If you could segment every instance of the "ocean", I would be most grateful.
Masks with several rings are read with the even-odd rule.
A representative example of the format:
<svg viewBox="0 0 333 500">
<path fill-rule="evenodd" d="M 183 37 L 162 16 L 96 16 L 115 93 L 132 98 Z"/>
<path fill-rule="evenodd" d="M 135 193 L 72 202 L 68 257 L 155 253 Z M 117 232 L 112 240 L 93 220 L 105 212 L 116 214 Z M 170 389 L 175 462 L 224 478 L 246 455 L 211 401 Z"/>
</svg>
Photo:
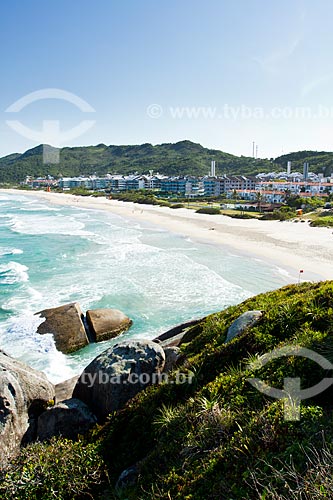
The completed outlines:
<svg viewBox="0 0 333 500">
<path fill-rule="evenodd" d="M 120 309 L 133 320 L 133 327 L 120 338 L 152 338 L 178 324 L 225 308 L 258 293 L 277 288 L 295 280 L 287 271 L 264 261 L 211 245 L 196 242 L 145 223 L 141 224 L 104 211 L 48 204 L 37 197 L 0 193 L 0 348 L 14 357 L 46 373 L 54 384 L 78 374 L 98 354 L 120 339 L 90 345 L 72 355 L 64 355 L 56 350 L 52 335 L 40 335 L 35 332 L 42 320 L 34 314 L 43 309 L 75 301 L 80 303 L 82 310 L 107 307 Z"/>
</svg>

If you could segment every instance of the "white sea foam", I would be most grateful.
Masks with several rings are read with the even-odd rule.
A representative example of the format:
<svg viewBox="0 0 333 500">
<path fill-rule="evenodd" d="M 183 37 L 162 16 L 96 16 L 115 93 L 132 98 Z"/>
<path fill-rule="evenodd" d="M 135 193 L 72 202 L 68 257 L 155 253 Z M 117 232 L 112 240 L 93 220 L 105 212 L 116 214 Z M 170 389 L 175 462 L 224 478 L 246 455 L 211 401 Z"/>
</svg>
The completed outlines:
<svg viewBox="0 0 333 500">
<path fill-rule="evenodd" d="M 44 320 L 38 316 L 35 316 L 32 312 L 18 315 L 6 322 L 5 332 L 0 335 L 0 347 L 8 354 L 32 366 L 36 369 L 43 371 L 53 383 L 72 377 L 75 373 L 68 365 L 67 357 L 58 351 L 55 346 L 53 336 L 49 334 L 41 335 L 37 333 L 37 329 L 40 323 Z"/>
<path fill-rule="evenodd" d="M 86 236 L 92 234 L 89 232 L 84 230 L 85 224 L 76 220 L 72 217 L 58 215 L 54 216 L 32 215 L 22 215 L 18 216 L 13 216 L 11 220 L 11 227 L 12 231 L 23 234 L 37 235 L 46 234 L 70 235 L 81 236 Z"/>
<path fill-rule="evenodd" d="M 26 282 L 25 286 L 15 290 L 15 293 L 4 298 L 1 305 L 2 309 L 7 311 L 11 311 L 19 316 L 23 314 L 27 314 L 29 315 L 31 311 L 36 311 L 40 309 L 40 306 L 44 299 L 43 294 L 39 291 L 30 286 L 28 282 Z"/>
<path fill-rule="evenodd" d="M 20 212 L 23 211 L 31 212 L 38 211 L 57 212 L 61 211 L 61 208 L 41 203 L 40 204 L 40 200 L 36 199 L 30 200 L 31 199 L 24 201 L 18 209 Z"/>
<path fill-rule="evenodd" d="M 47 207 L 47 206 L 38 205 L 35 205 L 30 207 L 22 206 L 24 207 L 20 208 L 20 211 L 25 212 L 40 212 L 44 211 L 51 212 L 59 212 L 60 210 L 61 209 Z"/>
<path fill-rule="evenodd" d="M 4 247 L 0 247 L 0 258 L 1 256 L 10 255 L 18 255 L 23 253 L 23 249 Z"/>
<path fill-rule="evenodd" d="M 29 268 L 26 266 L 14 261 L 10 261 L 10 262 L 6 264 L 0 265 L 0 284 L 11 284 L 25 282 L 29 281 L 29 276 L 27 272 Z"/>
</svg>

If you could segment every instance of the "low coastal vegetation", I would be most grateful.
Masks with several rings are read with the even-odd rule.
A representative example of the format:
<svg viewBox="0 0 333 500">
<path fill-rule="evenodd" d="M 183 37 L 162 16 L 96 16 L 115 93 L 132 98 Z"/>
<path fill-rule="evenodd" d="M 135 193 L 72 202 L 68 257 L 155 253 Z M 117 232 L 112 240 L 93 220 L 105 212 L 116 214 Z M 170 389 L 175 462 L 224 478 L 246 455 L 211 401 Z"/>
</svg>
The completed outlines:
<svg viewBox="0 0 333 500">
<path fill-rule="evenodd" d="M 219 208 L 213 207 L 204 207 L 202 208 L 198 208 L 200 209 L 196 210 L 196 213 L 203 214 L 217 215 L 221 213 L 221 211 Z"/>
<path fill-rule="evenodd" d="M 287 220 L 294 218 L 295 218 L 295 210 L 288 206 L 284 206 L 279 209 L 272 212 L 266 213 L 261 216 L 261 220 L 278 220 L 282 221 Z"/>
<path fill-rule="evenodd" d="M 171 203 L 170 208 L 175 209 L 184 208 L 184 204 L 180 203 L 174 203 L 176 204 L 172 204 Z"/>
<path fill-rule="evenodd" d="M 324 212 L 324 213 L 319 214 L 319 216 L 313 220 L 311 221 L 310 225 L 314 227 L 333 227 L 333 215 L 331 210 L 329 214 Z"/>
<path fill-rule="evenodd" d="M 327 210 L 323 210 L 324 200 L 315 197 L 308 199 L 305 206 L 303 198 L 297 197 L 290 197 L 285 204 L 278 209 L 262 212 L 259 204 L 257 207 L 257 211 L 249 210 L 242 208 L 242 204 L 238 199 L 238 208 L 233 210 L 229 209 L 223 209 L 222 205 L 230 203 L 230 200 L 221 198 L 212 200 L 210 199 L 191 199 L 167 198 L 160 198 L 152 191 L 134 191 L 122 193 L 111 194 L 110 198 L 122 201 L 135 203 L 168 207 L 173 209 L 184 208 L 188 208 L 194 210 L 199 214 L 218 215 L 222 214 L 235 219 L 250 219 L 254 218 L 265 221 L 276 220 L 280 221 L 295 220 L 309 220 L 312 227 L 328 227 L 332 226 L 332 213 Z M 91 192 L 82 189 L 69 191 L 72 194 L 82 194 L 83 191 L 86 196 Z M 303 217 L 298 216 L 297 212 L 302 206 Z M 102 193 L 97 194 L 102 195 Z"/>
<path fill-rule="evenodd" d="M 244 211 L 234 211 L 230 213 L 225 213 L 225 211 L 221 211 L 222 214 L 235 219 L 251 219 L 256 218 L 260 219 L 263 217 L 254 217 L 256 216 L 252 214 L 254 213 L 247 213 Z"/>
<path fill-rule="evenodd" d="M 181 346 L 183 361 L 170 378 L 176 380 L 177 370 L 193 374 L 186 384 L 165 383 L 150 386 L 129 402 L 124 409 L 110 415 L 105 425 L 96 427 L 87 435 L 74 442 L 57 438 L 46 444 L 37 443 L 28 446 L 6 471 L 1 474 L 0 497 L 8 499 L 60 499 L 91 498 L 99 499 L 180 500 L 225 499 L 243 500 L 262 499 L 327 499 L 333 496 L 333 468 L 332 387 L 301 402 L 299 420 L 285 419 L 284 401 L 266 396 L 247 381 L 255 376 L 276 388 L 284 388 L 285 378 L 300 377 L 302 389 L 309 388 L 331 375 L 331 371 L 305 357 L 289 355 L 273 359 L 265 365 L 259 364 L 260 356 L 277 348 L 300 346 L 312 350 L 333 363 L 333 281 L 292 285 L 248 299 L 241 304 L 209 316 L 188 330 Z M 228 328 L 243 312 L 262 311 L 260 322 L 226 344 Z M 136 480 L 116 488 L 117 479 L 124 470 L 133 467 L 136 472 Z"/>
</svg>

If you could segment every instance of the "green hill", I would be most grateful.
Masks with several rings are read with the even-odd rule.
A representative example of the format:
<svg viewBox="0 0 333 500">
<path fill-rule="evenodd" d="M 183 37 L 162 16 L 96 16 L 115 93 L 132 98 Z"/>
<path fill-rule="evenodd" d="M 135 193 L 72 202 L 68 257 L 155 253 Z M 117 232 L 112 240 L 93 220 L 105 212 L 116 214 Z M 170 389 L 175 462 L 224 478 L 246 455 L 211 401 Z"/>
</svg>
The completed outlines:
<svg viewBox="0 0 333 500">
<path fill-rule="evenodd" d="M 43 164 L 43 149 L 42 144 L 21 154 L 13 154 L 0 159 L 0 182 L 15 182 L 24 180 L 26 175 L 41 176 L 49 174 L 55 176 L 63 175 L 70 176 L 98 174 L 115 173 L 126 174 L 135 172 L 146 173 L 151 169 L 167 175 L 205 175 L 209 172 L 211 159 L 217 161 L 217 173 L 221 175 L 225 173 L 233 174 L 237 173 L 252 174 L 261 171 L 269 171 L 273 168 L 268 160 L 258 160 L 248 157 L 239 157 L 216 150 L 206 148 L 190 141 L 183 141 L 173 144 L 163 144 L 154 146 L 150 144 L 117 146 L 100 144 L 96 146 L 62 148 L 60 152 L 60 164 Z"/>
<path fill-rule="evenodd" d="M 256 159 L 249 157 L 232 155 L 218 150 L 204 148 L 199 144 L 186 140 L 174 144 L 168 143 L 154 146 L 150 144 L 120 146 L 100 144 L 96 146 L 74 147 L 65 147 L 60 150 L 60 164 L 43 164 L 43 145 L 31 149 L 22 154 L 13 154 L 0 158 L 0 182 L 16 182 L 24 180 L 28 174 L 36 177 L 48 175 L 57 176 L 71 176 L 113 173 L 125 174 L 137 172 L 146 173 L 151 169 L 166 175 L 205 175 L 209 172 L 211 159 L 217 161 L 217 174 L 235 174 L 254 175 L 260 172 L 265 172 L 285 170 L 287 161 L 292 161 L 294 170 L 302 170 L 304 161 L 309 161 L 312 171 L 321 172 L 328 176 L 332 173 L 333 153 L 304 151 L 293 153 L 279 157 L 274 160 Z"/>
<path fill-rule="evenodd" d="M 123 410 L 110 416 L 107 423 L 76 443 L 56 438 L 49 444 L 34 444 L 25 449 L 9 470 L 0 477 L 0 497 L 9 499 L 92 498 L 96 499 L 181 500 L 267 500 L 326 499 L 333 498 L 333 438 L 332 415 L 333 387 L 301 402 L 300 420 L 284 420 L 284 401 L 273 399 L 256 390 L 247 380 L 256 376 L 276 388 L 283 388 L 286 377 L 300 377 L 302 389 L 311 387 L 332 373 L 307 358 L 295 356 L 280 357 L 256 369 L 252 364 L 259 356 L 285 346 L 300 346 L 314 351 L 332 362 L 333 358 L 333 281 L 289 286 L 251 298 L 240 304 L 208 317 L 187 332 L 187 341 L 181 348 L 185 359 L 178 371 L 194 373 L 192 384 L 151 386 L 127 404 Z M 263 310 L 263 317 L 259 323 L 229 343 L 225 344 L 228 327 L 241 313 L 251 310 Z M 135 464 L 139 469 L 138 482 L 124 491 L 115 491 L 114 486 L 120 472 Z"/>
</svg>

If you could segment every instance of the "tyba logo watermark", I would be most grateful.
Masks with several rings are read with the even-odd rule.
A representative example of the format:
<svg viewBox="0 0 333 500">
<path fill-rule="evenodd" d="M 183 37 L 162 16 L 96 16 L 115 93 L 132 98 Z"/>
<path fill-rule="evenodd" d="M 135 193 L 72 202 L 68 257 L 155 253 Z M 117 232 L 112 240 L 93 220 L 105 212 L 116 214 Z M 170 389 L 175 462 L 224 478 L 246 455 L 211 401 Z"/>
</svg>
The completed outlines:
<svg viewBox="0 0 333 500">
<path fill-rule="evenodd" d="M 283 390 L 272 387 L 267 384 L 258 378 L 248 378 L 247 380 L 251 385 L 264 394 L 277 399 L 283 400 L 284 404 L 284 419 L 290 421 L 300 420 L 300 404 L 302 400 L 308 399 L 321 393 L 330 387 L 333 382 L 333 377 L 323 378 L 318 384 L 306 389 L 301 389 L 301 379 L 298 377 L 286 377 L 284 380 L 284 386 Z M 321 355 L 309 349 L 297 346 L 284 346 L 284 347 L 276 349 L 259 357 L 248 365 L 246 368 L 252 371 L 263 367 L 272 360 L 284 357 L 295 356 L 308 358 L 316 363 L 326 370 L 333 370 L 333 364 Z"/>
<path fill-rule="evenodd" d="M 32 129 L 24 125 L 18 120 L 7 120 L 6 124 L 22 136 L 29 139 L 43 144 L 43 163 L 59 163 L 59 148 L 66 143 L 82 135 L 87 131 L 95 124 L 95 120 L 82 120 L 79 124 L 67 131 L 61 131 L 59 120 L 52 120 L 46 119 L 42 121 L 42 128 L 40 131 Z M 25 95 L 7 108 L 5 112 L 12 113 L 18 113 L 23 110 L 26 106 L 39 101 L 49 99 L 55 99 L 68 102 L 77 107 L 81 112 L 88 113 L 95 113 L 94 108 L 84 100 L 73 93 L 61 89 L 50 88 L 39 90 Z M 51 143 L 54 147 L 47 146 Z"/>
</svg>

